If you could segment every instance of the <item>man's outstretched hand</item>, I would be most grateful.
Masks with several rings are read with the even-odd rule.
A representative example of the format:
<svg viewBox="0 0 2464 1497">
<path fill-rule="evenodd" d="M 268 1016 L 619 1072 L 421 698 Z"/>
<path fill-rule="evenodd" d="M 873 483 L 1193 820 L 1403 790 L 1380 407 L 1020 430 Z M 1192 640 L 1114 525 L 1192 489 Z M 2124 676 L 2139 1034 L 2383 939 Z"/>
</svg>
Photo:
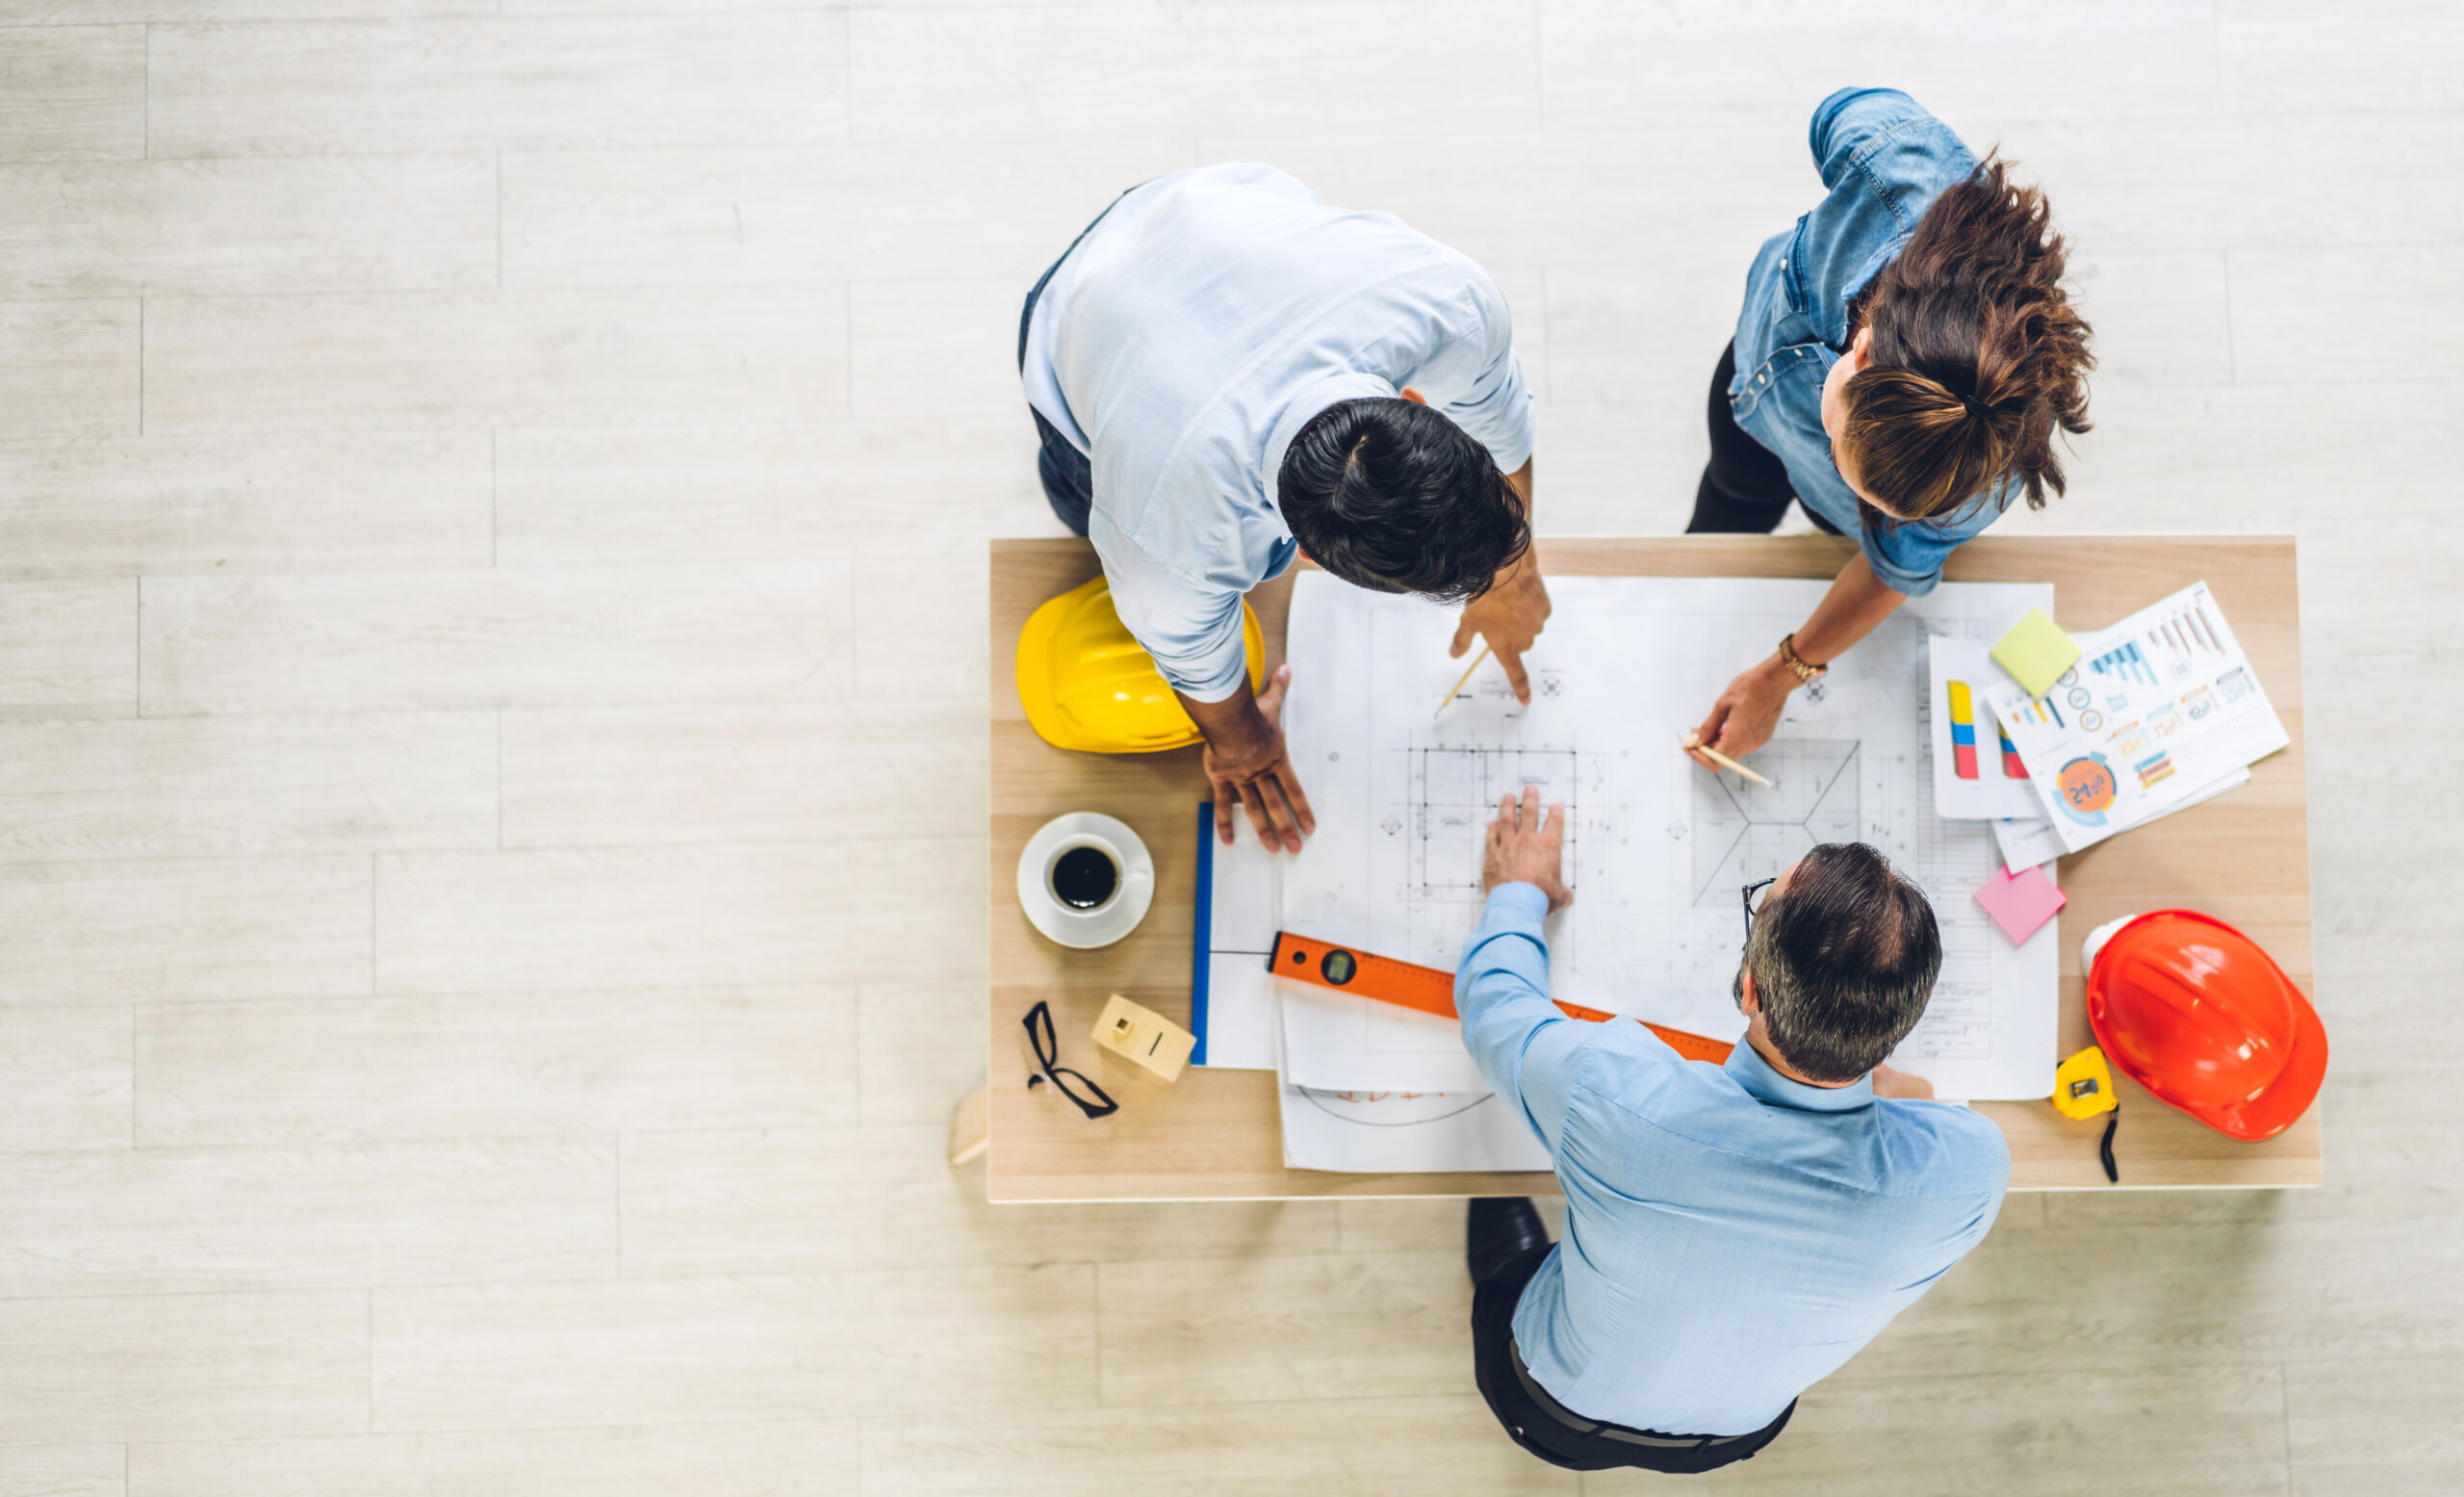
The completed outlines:
<svg viewBox="0 0 2464 1497">
<path fill-rule="evenodd" d="M 1573 894 L 1560 878 L 1563 815 L 1562 805 L 1549 806 L 1544 820 L 1538 789 L 1527 787 L 1519 803 L 1512 795 L 1502 797 L 1498 817 L 1488 829 L 1485 841 L 1482 884 L 1484 895 L 1502 883 L 1525 882 L 1542 890 L 1553 913 L 1570 904 Z"/>
<path fill-rule="evenodd" d="M 1490 590 L 1465 607 L 1450 648 L 1451 658 L 1461 658 L 1476 636 L 1484 638 L 1507 675 L 1518 701 L 1527 706 L 1531 696 L 1523 657 L 1534 644 L 1553 609 L 1535 561 L 1527 554 Z"/>
<path fill-rule="evenodd" d="M 1219 835 L 1226 846 L 1234 842 L 1234 806 L 1244 807 L 1266 850 L 1299 851 L 1304 833 L 1315 833 L 1315 819 L 1287 750 L 1278 718 L 1292 676 L 1289 664 L 1277 668 L 1266 690 L 1247 705 L 1245 683 L 1232 703 L 1238 711 L 1221 707 L 1193 710 L 1207 739 L 1202 761 L 1212 791 Z"/>
</svg>

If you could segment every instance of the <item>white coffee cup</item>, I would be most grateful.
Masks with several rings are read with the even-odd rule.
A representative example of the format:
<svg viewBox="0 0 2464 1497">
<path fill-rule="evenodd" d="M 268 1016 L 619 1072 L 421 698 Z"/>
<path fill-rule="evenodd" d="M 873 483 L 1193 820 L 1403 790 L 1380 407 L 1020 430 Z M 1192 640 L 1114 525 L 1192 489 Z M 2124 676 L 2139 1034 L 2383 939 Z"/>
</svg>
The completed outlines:
<svg viewBox="0 0 2464 1497">
<path fill-rule="evenodd" d="M 1122 854 L 1113 840 L 1097 834 L 1082 833 L 1064 839 L 1046 861 L 1044 884 L 1065 918 L 1097 921 L 1121 897 L 1127 884 Z"/>
<path fill-rule="evenodd" d="M 1049 821 L 1030 838 L 1016 867 L 1016 891 L 1022 911 L 1039 933 L 1060 944 L 1082 949 L 1107 945 L 1129 934 L 1142 919 L 1154 896 L 1154 868 L 1148 850 L 1133 829 L 1115 818 L 1095 813 L 1073 813 Z"/>
</svg>

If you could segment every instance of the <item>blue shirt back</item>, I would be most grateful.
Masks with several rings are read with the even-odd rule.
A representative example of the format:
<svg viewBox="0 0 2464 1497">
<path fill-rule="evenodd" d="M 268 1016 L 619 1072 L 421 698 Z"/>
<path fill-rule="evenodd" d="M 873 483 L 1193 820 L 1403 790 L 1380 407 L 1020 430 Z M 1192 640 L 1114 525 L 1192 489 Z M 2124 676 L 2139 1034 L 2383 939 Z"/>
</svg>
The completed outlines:
<svg viewBox="0 0 2464 1497">
<path fill-rule="evenodd" d="M 1530 1372 L 1564 1406 L 1590 1418 L 1673 1434 L 1740 1434 L 1764 1427 L 1805 1389 L 1848 1360 L 1988 1233 L 2009 1181 L 2008 1145 L 1992 1123 L 1954 1103 L 1876 1099 L 1868 1077 L 1845 1088 L 1817 1088 L 1783 1076 L 1743 1042 L 1724 1067 L 1683 1060 L 1640 1023 L 1574 1021 L 1547 1000 L 1546 896 L 1527 883 L 1497 888 L 1456 972 L 1455 998 L 1467 1048 L 1501 1097 L 1516 1102 L 1551 1154 L 1566 1197 L 1564 1238 L 1526 1287 L 1514 1318 L 1514 1338 Z"/>
<path fill-rule="evenodd" d="M 1799 500 L 1844 533 L 1855 535 L 1878 579 L 1904 595 L 1922 596 L 1938 584 L 1947 555 L 1996 520 L 2017 492 L 2007 480 L 1945 519 L 1894 526 L 1871 523 L 1836 467 L 1821 418 L 1821 393 L 1831 368 L 1848 350 L 1850 304 L 1904 248 L 1919 219 L 1943 190 L 1969 177 L 1979 164 L 1954 132 L 1903 92 L 1879 89 L 1848 89 L 1829 96 L 1813 112 L 1809 142 L 1828 195 L 1789 230 L 1764 243 L 1751 269 L 1734 337 L 1736 373 L 1728 391 L 1737 425 L 1783 460 Z"/>
</svg>

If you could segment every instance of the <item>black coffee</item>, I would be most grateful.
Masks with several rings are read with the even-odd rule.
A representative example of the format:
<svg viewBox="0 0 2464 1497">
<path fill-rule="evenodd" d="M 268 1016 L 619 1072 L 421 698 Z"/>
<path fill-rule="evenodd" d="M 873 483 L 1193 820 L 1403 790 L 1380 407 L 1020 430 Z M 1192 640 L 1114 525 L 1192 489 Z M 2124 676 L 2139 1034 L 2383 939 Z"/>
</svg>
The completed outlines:
<svg viewBox="0 0 2464 1497">
<path fill-rule="evenodd" d="M 1057 897 L 1073 909 L 1091 910 L 1103 905 L 1114 894 L 1118 883 L 1118 870 L 1112 858 L 1094 846 L 1080 846 L 1064 853 L 1054 865 L 1051 877 L 1052 889 Z"/>
</svg>

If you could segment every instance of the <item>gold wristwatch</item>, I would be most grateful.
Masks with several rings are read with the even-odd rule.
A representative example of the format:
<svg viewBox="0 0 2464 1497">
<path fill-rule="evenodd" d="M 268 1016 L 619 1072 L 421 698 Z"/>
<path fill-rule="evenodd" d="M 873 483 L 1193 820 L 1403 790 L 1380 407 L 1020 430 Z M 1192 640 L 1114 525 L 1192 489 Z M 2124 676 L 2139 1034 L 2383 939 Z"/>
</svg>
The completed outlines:
<svg viewBox="0 0 2464 1497">
<path fill-rule="evenodd" d="M 1793 632 L 1779 642 L 1778 651 L 1783 663 L 1798 680 L 1801 684 L 1810 684 L 1828 673 L 1828 666 L 1810 663 L 1799 655 L 1793 646 Z"/>
</svg>

